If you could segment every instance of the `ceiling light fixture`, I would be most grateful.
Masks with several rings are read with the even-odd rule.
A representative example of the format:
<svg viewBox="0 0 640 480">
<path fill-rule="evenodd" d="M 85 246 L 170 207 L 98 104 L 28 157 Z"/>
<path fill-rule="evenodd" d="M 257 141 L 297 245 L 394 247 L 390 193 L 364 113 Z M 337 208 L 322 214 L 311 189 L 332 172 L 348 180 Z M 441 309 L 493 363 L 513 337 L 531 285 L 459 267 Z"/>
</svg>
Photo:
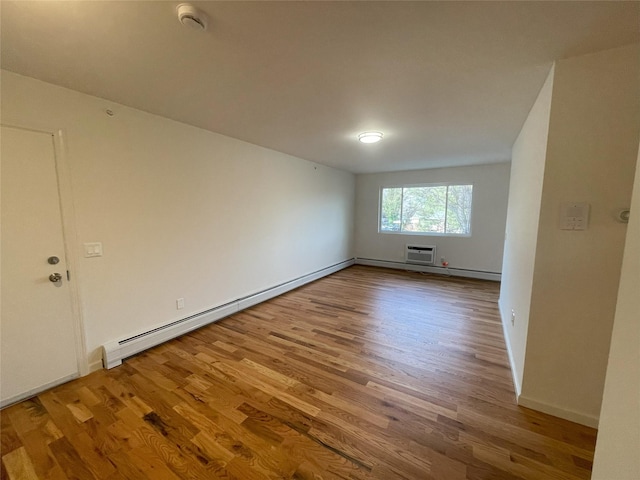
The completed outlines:
<svg viewBox="0 0 640 480">
<path fill-rule="evenodd" d="M 380 132 L 371 131 L 369 132 L 364 132 L 358 135 L 358 139 L 360 142 L 369 144 L 370 143 L 376 143 L 382 140 L 383 134 Z"/>
<path fill-rule="evenodd" d="M 186 3 L 178 5 L 176 9 L 180 23 L 195 30 L 203 31 L 207 29 L 207 17 L 201 12 L 190 4 Z"/>
</svg>

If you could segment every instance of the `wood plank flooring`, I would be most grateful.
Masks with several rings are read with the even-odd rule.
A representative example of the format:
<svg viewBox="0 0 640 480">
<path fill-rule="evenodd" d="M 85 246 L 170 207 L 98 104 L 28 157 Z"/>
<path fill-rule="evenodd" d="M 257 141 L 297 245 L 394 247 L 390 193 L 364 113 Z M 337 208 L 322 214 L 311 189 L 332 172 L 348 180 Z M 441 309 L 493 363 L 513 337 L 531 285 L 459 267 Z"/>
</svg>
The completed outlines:
<svg viewBox="0 0 640 480">
<path fill-rule="evenodd" d="M 497 309 L 498 283 L 355 266 L 131 358 L 114 370 L 97 372 L 1 411 L 2 479 L 12 479 L 328 479 L 473 479 L 589 479 L 597 431 L 517 406 Z"/>
</svg>

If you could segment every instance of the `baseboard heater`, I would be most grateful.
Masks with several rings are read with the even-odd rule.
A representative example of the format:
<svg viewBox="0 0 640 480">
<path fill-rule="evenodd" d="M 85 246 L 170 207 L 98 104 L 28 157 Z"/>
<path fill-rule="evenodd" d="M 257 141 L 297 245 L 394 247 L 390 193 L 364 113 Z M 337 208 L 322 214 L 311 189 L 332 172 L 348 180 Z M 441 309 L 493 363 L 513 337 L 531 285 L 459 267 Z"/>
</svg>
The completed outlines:
<svg viewBox="0 0 640 480">
<path fill-rule="evenodd" d="M 355 264 L 355 259 L 349 259 L 281 284 L 190 316 L 128 337 L 124 339 L 105 343 L 102 347 L 103 357 L 103 367 L 109 369 L 120 365 L 124 359 L 155 346 L 250 307 L 275 297 L 306 284 Z"/>
<path fill-rule="evenodd" d="M 474 270 L 435 266 L 431 265 L 423 265 L 406 263 L 395 261 L 382 260 L 365 258 L 356 258 L 355 263 L 359 265 L 363 265 L 403 270 L 437 274 L 451 276 L 455 276 L 488 280 L 497 281 L 501 280 L 501 273 Z"/>
</svg>

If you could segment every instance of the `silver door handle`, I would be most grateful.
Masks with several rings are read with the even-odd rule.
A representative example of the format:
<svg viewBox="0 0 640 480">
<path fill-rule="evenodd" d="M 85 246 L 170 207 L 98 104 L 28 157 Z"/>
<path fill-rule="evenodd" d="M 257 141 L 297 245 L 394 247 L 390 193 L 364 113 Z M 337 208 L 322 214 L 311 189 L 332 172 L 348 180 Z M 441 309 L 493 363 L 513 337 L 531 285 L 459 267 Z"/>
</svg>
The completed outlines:
<svg viewBox="0 0 640 480">
<path fill-rule="evenodd" d="M 49 280 L 54 283 L 60 282 L 62 279 L 62 275 L 59 273 L 54 273 L 49 276 Z"/>
</svg>

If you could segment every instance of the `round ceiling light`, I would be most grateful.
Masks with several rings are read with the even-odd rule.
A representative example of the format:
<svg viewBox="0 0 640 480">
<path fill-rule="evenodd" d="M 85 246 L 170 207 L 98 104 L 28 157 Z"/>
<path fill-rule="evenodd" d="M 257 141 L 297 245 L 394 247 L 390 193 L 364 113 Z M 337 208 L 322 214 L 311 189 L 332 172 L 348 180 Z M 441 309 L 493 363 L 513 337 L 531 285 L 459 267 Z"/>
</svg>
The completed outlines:
<svg viewBox="0 0 640 480">
<path fill-rule="evenodd" d="M 358 135 L 358 139 L 360 142 L 369 144 L 370 143 L 376 143 L 382 140 L 383 134 L 380 132 L 371 131 L 369 132 L 364 132 Z"/>
<path fill-rule="evenodd" d="M 182 24 L 196 30 L 204 31 L 207 27 L 207 19 L 205 15 L 190 4 L 186 3 L 177 5 L 177 12 L 179 20 Z"/>
</svg>

